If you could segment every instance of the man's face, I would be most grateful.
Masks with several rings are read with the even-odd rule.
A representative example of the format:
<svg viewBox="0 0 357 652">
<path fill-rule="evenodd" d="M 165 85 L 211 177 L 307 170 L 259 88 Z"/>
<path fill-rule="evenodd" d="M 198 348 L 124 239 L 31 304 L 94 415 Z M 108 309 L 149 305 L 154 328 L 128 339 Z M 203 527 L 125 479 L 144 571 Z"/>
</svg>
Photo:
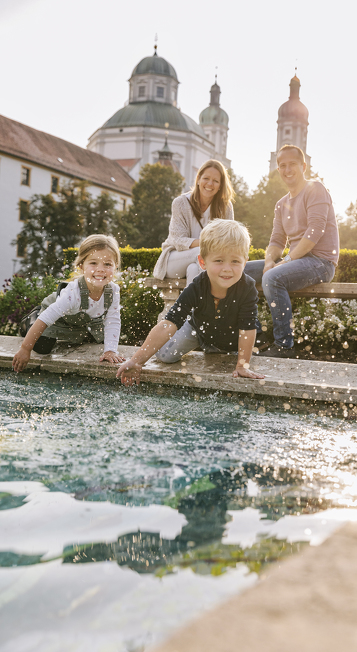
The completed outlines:
<svg viewBox="0 0 357 652">
<path fill-rule="evenodd" d="M 306 169 L 306 163 L 302 162 L 298 154 L 295 150 L 287 150 L 280 153 L 278 159 L 278 170 L 281 177 L 288 187 L 290 189 L 299 186 L 304 180 L 304 173 Z"/>
</svg>

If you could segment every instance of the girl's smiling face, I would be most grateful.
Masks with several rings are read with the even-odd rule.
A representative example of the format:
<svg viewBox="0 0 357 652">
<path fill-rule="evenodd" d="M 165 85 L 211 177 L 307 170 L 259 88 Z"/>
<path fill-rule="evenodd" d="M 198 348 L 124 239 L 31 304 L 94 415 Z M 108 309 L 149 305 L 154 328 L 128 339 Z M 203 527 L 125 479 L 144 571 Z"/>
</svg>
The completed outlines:
<svg viewBox="0 0 357 652">
<path fill-rule="evenodd" d="M 112 281 L 116 270 L 116 266 L 114 256 L 111 250 L 105 248 L 105 249 L 91 251 L 90 253 L 79 267 L 82 269 L 84 277 L 90 292 L 99 293 L 101 294 L 105 286 L 111 281 Z"/>
</svg>

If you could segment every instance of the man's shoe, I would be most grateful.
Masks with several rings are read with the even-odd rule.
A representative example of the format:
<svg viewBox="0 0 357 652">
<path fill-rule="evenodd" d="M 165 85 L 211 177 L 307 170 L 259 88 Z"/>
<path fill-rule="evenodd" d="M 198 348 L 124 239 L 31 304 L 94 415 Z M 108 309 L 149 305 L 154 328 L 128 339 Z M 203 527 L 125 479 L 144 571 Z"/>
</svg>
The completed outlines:
<svg viewBox="0 0 357 652">
<path fill-rule="evenodd" d="M 259 353 L 260 356 L 264 356 L 276 358 L 296 358 L 296 354 L 294 346 L 290 348 L 282 347 L 277 346 L 275 343 L 269 347 L 265 350 Z"/>
</svg>

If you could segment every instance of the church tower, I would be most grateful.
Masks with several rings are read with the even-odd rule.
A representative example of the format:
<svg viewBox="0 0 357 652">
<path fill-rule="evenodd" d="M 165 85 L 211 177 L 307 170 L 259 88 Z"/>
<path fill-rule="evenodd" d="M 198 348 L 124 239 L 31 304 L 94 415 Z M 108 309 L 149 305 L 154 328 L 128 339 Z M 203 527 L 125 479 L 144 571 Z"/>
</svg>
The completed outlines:
<svg viewBox="0 0 357 652">
<path fill-rule="evenodd" d="M 226 156 L 228 125 L 229 120 L 228 115 L 220 106 L 220 97 L 221 91 L 220 87 L 217 83 L 217 74 L 215 77 L 215 83 L 211 86 L 210 93 L 210 103 L 208 107 L 202 111 L 199 117 L 199 122 L 209 140 L 213 142 L 215 147 L 215 158 L 223 163 L 226 167 L 230 167 L 231 161 Z"/>
<path fill-rule="evenodd" d="M 276 157 L 279 150 L 284 144 L 291 144 L 301 148 L 305 155 L 307 166 L 310 167 L 310 156 L 306 155 L 308 123 L 308 111 L 304 104 L 300 101 L 299 95 L 300 87 L 300 79 L 295 75 L 290 82 L 290 95 L 288 101 L 281 105 L 278 112 L 277 144 L 275 152 L 271 152 L 270 167 L 270 174 L 276 169 L 277 165 Z"/>
</svg>

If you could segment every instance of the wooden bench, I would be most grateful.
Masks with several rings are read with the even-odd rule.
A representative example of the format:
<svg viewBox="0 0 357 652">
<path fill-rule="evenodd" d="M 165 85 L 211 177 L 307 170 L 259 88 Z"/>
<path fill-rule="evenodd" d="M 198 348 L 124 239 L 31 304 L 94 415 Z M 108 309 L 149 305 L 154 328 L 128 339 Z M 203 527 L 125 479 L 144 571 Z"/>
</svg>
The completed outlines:
<svg viewBox="0 0 357 652">
<path fill-rule="evenodd" d="M 357 299 L 357 283 L 320 283 L 289 294 L 292 297 L 317 298 Z M 186 279 L 174 279 L 166 278 L 162 280 L 156 279 L 152 277 L 145 278 L 145 286 L 159 289 L 165 302 L 164 309 L 159 316 L 159 320 L 165 315 L 177 299 L 186 285 Z M 262 290 L 261 286 L 257 285 L 258 292 L 262 295 Z"/>
</svg>

